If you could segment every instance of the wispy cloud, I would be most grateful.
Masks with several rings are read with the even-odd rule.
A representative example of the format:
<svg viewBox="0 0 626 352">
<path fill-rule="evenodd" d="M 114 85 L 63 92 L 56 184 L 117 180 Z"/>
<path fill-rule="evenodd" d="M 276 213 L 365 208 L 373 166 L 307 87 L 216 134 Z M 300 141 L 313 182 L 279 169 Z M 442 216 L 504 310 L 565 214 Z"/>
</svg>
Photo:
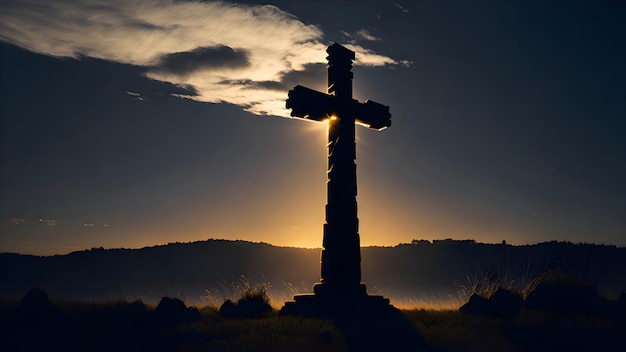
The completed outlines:
<svg viewBox="0 0 626 352">
<path fill-rule="evenodd" d="M 305 71 L 313 65 L 325 63 L 325 49 L 328 43 L 323 43 L 323 34 L 319 27 L 304 24 L 294 16 L 274 6 L 256 6 L 219 2 L 190 2 L 171 0 L 89 0 L 79 1 L 61 0 L 46 2 L 38 0 L 23 0 L 0 3 L 0 40 L 14 44 L 31 51 L 57 57 L 79 58 L 85 56 L 146 67 L 149 78 L 194 88 L 197 94 L 186 98 L 207 102 L 225 102 L 237 105 L 252 113 L 289 116 L 284 106 L 285 92 L 277 90 L 295 72 Z M 401 62 L 354 44 L 351 48 L 357 52 L 357 64 L 371 66 L 397 64 Z M 363 31 L 359 37 L 370 40 L 378 39 Z"/>
<path fill-rule="evenodd" d="M 345 31 L 341 31 L 346 37 L 350 39 L 351 43 L 355 43 L 358 41 L 379 41 L 382 39 L 380 38 L 375 36 L 369 31 L 365 29 L 361 29 L 354 33 L 350 33 Z"/>
<path fill-rule="evenodd" d="M 60 224 L 54 219 L 39 219 L 39 222 L 47 226 L 52 227 L 58 226 Z"/>
<path fill-rule="evenodd" d="M 131 96 L 135 100 L 143 101 L 143 98 L 142 98 L 140 93 L 138 93 L 130 91 L 126 91 L 126 94 Z"/>
<path fill-rule="evenodd" d="M 27 221 L 25 219 L 21 218 L 11 218 L 10 221 L 12 224 L 17 225 L 21 225 L 27 223 Z"/>
<path fill-rule="evenodd" d="M 110 227 L 110 225 L 106 223 L 99 225 L 100 224 L 90 223 L 83 223 L 83 227 L 88 228 L 106 228 Z"/>
<path fill-rule="evenodd" d="M 399 3 L 397 2 L 391 1 L 389 1 L 393 4 L 404 13 L 409 13 L 409 9 L 406 8 Z"/>
</svg>

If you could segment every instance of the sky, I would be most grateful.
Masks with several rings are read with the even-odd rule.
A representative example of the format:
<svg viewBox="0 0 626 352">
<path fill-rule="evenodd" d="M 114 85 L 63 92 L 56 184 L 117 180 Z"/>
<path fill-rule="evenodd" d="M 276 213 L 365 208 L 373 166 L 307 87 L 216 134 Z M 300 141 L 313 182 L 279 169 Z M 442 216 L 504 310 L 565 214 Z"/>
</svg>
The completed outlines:
<svg viewBox="0 0 626 352">
<path fill-rule="evenodd" d="M 381 1 L 254 1 L 232 2 L 168 0 L 0 1 L 0 115 L 2 122 L 0 185 L 0 251 L 51 256 L 94 247 L 131 248 L 215 238 L 248 240 L 282 246 L 321 247 L 326 197 L 326 124 L 292 119 L 284 105 L 288 90 L 299 84 L 326 92 L 326 47 L 335 41 L 355 51 L 354 97 L 362 102 L 368 99 L 390 106 L 393 126 L 381 132 L 357 126 L 358 199 L 361 245 L 391 246 L 417 239 L 470 239 L 490 243 L 529 244 L 554 240 L 626 246 L 626 20 L 626 1 Z"/>
</svg>

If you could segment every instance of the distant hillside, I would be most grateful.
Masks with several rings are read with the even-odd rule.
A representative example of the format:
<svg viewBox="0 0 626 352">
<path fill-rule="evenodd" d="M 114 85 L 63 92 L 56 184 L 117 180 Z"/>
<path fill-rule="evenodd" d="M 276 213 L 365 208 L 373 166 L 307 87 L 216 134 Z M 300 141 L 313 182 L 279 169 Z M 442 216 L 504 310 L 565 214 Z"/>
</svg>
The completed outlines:
<svg viewBox="0 0 626 352">
<path fill-rule="evenodd" d="M 178 243 L 139 249 L 93 249 L 62 255 L 41 257 L 6 253 L 0 254 L 0 297 L 20 297 L 32 287 L 42 288 L 53 297 L 92 300 L 141 299 L 149 303 L 155 302 L 164 295 L 180 297 L 194 304 L 209 303 L 211 299 L 218 301 L 236 294 L 233 285 L 241 283 L 242 276 L 254 283 L 269 282 L 276 301 L 288 299 L 296 292 L 310 291 L 313 285 L 319 278 L 320 249 L 309 249 L 278 247 L 267 244 L 241 241 L 209 240 L 192 243 Z M 558 266 L 583 279 L 596 283 L 600 292 L 608 296 L 616 296 L 626 289 L 626 248 L 599 245 L 553 242 L 522 246 L 476 243 L 472 241 L 441 240 L 432 242 L 418 241 L 393 247 L 362 247 L 362 276 L 371 294 L 383 294 L 397 301 L 426 301 L 455 296 L 462 285 L 469 286 L 486 276 L 492 280 L 506 276 L 521 285 L 550 269 Z"/>
</svg>

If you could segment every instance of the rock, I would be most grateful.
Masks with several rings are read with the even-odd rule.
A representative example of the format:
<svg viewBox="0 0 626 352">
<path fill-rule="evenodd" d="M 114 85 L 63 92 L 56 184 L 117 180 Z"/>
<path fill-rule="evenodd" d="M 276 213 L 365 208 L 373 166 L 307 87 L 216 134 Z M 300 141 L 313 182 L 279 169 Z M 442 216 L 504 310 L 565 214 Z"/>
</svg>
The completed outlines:
<svg viewBox="0 0 626 352">
<path fill-rule="evenodd" d="M 20 301 L 18 309 L 20 325 L 33 328 L 42 326 L 49 321 L 54 312 L 53 304 L 49 300 L 48 295 L 42 290 L 37 288 L 33 288 L 24 295 Z"/>
<path fill-rule="evenodd" d="M 24 295 L 20 301 L 20 306 L 24 308 L 31 309 L 45 309 L 49 308 L 50 304 L 48 295 L 42 290 L 37 288 L 33 288 Z"/>
<path fill-rule="evenodd" d="M 136 300 L 129 304 L 128 308 L 131 312 L 136 313 L 142 313 L 146 312 L 147 308 L 145 304 L 140 300 Z"/>
<path fill-rule="evenodd" d="M 157 319 L 164 325 L 171 325 L 183 323 L 188 323 L 199 319 L 200 315 L 198 311 L 195 307 L 188 307 L 180 300 L 176 298 L 163 297 L 155 309 L 155 314 L 157 315 Z"/>
<path fill-rule="evenodd" d="M 226 318 L 237 318 L 237 307 L 235 303 L 234 303 L 229 299 L 227 299 L 221 306 L 219 311 L 219 315 Z"/>
<path fill-rule="evenodd" d="M 482 297 L 475 293 L 470 297 L 469 301 L 460 308 L 461 311 L 477 314 L 501 317 L 513 317 L 517 316 L 522 306 L 523 301 L 521 297 L 508 290 L 502 289 L 498 289 L 495 293 L 492 299 L 487 299 Z"/>
<path fill-rule="evenodd" d="M 580 287 L 564 286 L 553 283 L 541 282 L 530 294 L 526 299 L 524 304 L 527 308 L 549 312 L 564 313 L 606 313 L 612 311 L 613 305 L 609 301 L 599 296 L 592 288 L 586 287 Z"/>
<path fill-rule="evenodd" d="M 467 303 L 466 303 L 458 309 L 461 311 L 477 314 L 489 314 L 485 312 L 491 312 L 492 308 L 491 302 L 487 299 L 482 297 L 475 293 L 472 294 Z"/>
<path fill-rule="evenodd" d="M 237 304 L 237 308 L 239 312 L 240 317 L 245 318 L 256 318 L 261 316 L 271 311 L 271 306 L 263 301 L 257 300 L 243 300 L 239 299 Z"/>
<path fill-rule="evenodd" d="M 242 299 L 238 300 L 236 304 L 229 299 L 227 299 L 220 308 L 219 312 L 220 316 L 227 318 L 258 318 L 271 311 L 271 306 L 263 301 L 257 300 L 246 300 Z"/>
</svg>

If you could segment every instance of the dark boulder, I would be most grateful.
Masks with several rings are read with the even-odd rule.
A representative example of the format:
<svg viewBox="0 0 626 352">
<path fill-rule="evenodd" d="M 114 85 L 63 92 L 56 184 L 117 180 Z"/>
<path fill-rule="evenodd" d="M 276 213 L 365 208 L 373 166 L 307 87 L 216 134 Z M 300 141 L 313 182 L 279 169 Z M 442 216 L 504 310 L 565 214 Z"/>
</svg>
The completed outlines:
<svg viewBox="0 0 626 352">
<path fill-rule="evenodd" d="M 237 313 L 238 315 L 237 309 L 237 305 L 234 303 L 229 299 L 227 299 L 221 306 L 219 310 L 219 315 L 225 318 L 238 318 Z"/>
<path fill-rule="evenodd" d="M 220 308 L 219 312 L 220 316 L 227 318 L 241 318 L 245 319 L 258 318 L 263 316 L 271 311 L 271 307 L 272 306 L 261 300 L 250 300 L 242 299 L 238 300 L 236 304 L 229 299 L 227 299 Z"/>
<path fill-rule="evenodd" d="M 606 313 L 612 311 L 612 306 L 609 301 L 599 296 L 591 287 L 585 287 L 565 286 L 547 282 L 541 282 L 528 296 L 525 301 L 525 306 L 530 309 L 560 313 Z"/>
<path fill-rule="evenodd" d="M 260 317 L 267 313 L 271 311 L 271 306 L 265 302 L 258 300 L 243 300 L 239 299 L 237 304 L 237 308 L 241 317 L 244 318 L 255 318 Z"/>
<path fill-rule="evenodd" d="M 460 308 L 461 311 L 477 314 L 494 316 L 499 317 L 513 317 L 517 316 L 522 306 L 523 302 L 522 298 L 509 290 L 502 289 L 498 289 L 491 299 L 484 298 L 475 293 L 470 297 L 469 301 Z"/>
<path fill-rule="evenodd" d="M 39 310 L 44 309 L 48 309 L 51 304 L 48 295 L 42 290 L 37 288 L 33 288 L 24 295 L 20 301 L 20 305 L 22 308 Z"/>
<path fill-rule="evenodd" d="M 33 288 L 25 294 L 19 302 L 18 311 L 20 326 L 28 327 L 32 328 L 41 326 L 49 321 L 55 312 L 54 306 L 50 301 L 48 295 L 42 290 L 37 288 Z"/>
<path fill-rule="evenodd" d="M 155 309 L 155 314 L 160 322 L 165 325 L 173 325 L 183 323 L 187 323 L 200 319 L 200 312 L 194 307 L 188 307 L 180 300 L 176 298 L 163 297 Z"/>
<path fill-rule="evenodd" d="M 492 302 L 485 298 L 475 293 L 470 296 L 470 297 L 467 303 L 466 303 L 459 308 L 460 311 L 477 314 L 489 314 L 492 310 Z"/>
</svg>

